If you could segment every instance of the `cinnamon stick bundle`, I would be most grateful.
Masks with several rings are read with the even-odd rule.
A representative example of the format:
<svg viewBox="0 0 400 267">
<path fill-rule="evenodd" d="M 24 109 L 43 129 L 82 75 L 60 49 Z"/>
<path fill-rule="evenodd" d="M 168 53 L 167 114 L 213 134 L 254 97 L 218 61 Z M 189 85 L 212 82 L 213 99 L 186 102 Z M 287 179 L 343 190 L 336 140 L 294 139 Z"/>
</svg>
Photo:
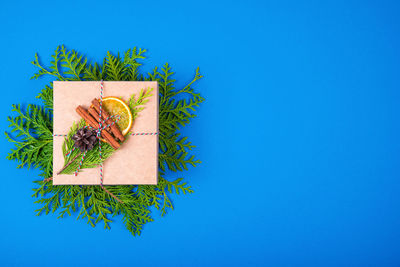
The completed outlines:
<svg viewBox="0 0 400 267">
<path fill-rule="evenodd" d="M 117 138 L 121 141 L 125 141 L 125 137 L 124 137 L 116 124 L 114 124 L 110 127 L 111 129 L 111 131 L 114 135 Z M 105 120 L 107 119 L 106 124 L 110 124 L 114 121 L 112 119 L 108 119 L 106 118 L 110 117 L 108 113 L 103 108 L 102 110 L 102 116 L 103 120 Z M 94 99 L 93 98 L 92 103 L 97 113 L 100 113 L 100 104 L 98 99 Z"/>
<path fill-rule="evenodd" d="M 81 106 L 79 106 L 76 108 L 76 112 L 92 127 L 97 129 L 99 127 L 99 123 L 90 115 L 86 109 Z M 101 135 L 106 141 L 108 143 L 115 149 L 118 149 L 120 146 L 120 144 L 113 138 L 111 134 L 110 135 L 107 131 L 103 131 L 102 130 Z"/>
</svg>

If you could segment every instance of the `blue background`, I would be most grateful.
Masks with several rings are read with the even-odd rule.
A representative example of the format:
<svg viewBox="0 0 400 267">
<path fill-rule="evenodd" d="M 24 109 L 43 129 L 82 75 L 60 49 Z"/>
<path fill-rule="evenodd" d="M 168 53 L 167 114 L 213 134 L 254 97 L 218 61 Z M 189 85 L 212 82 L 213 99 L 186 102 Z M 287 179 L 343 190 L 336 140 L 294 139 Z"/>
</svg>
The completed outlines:
<svg viewBox="0 0 400 267">
<path fill-rule="evenodd" d="M 37 51 L 46 65 L 57 45 L 64 44 L 83 53 L 93 60 L 102 60 L 107 50 L 118 52 L 136 46 L 148 49 L 144 71 L 168 61 L 176 72 L 177 85 L 182 86 L 192 78 L 196 67 L 200 66 L 205 78 L 195 85 L 206 99 L 190 126 L 182 131 L 197 145 L 195 153 L 204 163 L 183 174 L 195 190 L 195 195 L 172 195 L 175 209 L 163 218 L 155 214 L 156 221 L 146 225 L 141 237 L 132 237 L 120 221 L 113 223 L 111 231 L 104 230 L 102 224 L 93 229 L 82 220 L 77 221 L 72 217 L 60 220 L 55 215 L 35 217 L 31 187 L 38 174 L 36 170 L 16 170 L 17 163 L 4 160 L 11 146 L 4 138 L 0 138 L 2 179 L 0 189 L 0 257 L 3 265 L 32 266 L 75 266 L 95 264 L 99 266 L 300 266 L 400 266 L 400 170 L 398 162 L 400 149 L 399 92 L 399 5 L 394 1 L 336 1 L 101 1 L 3 2 L 0 9 L 1 53 L 0 65 L 2 130 L 7 128 L 6 115 L 11 115 L 11 104 L 35 102 L 34 98 L 50 79 L 29 80 L 36 70 L 30 63 Z"/>
</svg>

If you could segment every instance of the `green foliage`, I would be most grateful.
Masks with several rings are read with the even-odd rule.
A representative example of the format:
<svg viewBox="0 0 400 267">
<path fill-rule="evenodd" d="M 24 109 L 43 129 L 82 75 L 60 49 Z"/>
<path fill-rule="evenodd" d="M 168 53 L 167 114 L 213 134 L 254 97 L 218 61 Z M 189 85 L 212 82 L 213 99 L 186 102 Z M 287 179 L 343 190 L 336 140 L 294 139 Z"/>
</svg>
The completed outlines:
<svg viewBox="0 0 400 267">
<path fill-rule="evenodd" d="M 133 120 L 138 116 L 139 112 L 143 110 L 144 109 L 144 105 L 150 100 L 148 98 L 153 95 L 152 94 L 153 88 L 148 88 L 150 89 L 144 90 L 142 89 L 137 98 L 136 97 L 134 94 L 131 96 L 128 103 L 133 117 Z"/>
<path fill-rule="evenodd" d="M 178 171 L 185 170 L 190 166 L 196 166 L 200 161 L 190 154 L 190 150 L 194 147 L 187 137 L 182 137 L 179 132 L 180 128 L 186 125 L 195 117 L 193 113 L 204 99 L 199 94 L 194 92 L 192 85 L 202 77 L 197 69 L 194 79 L 181 89 L 175 89 L 174 84 L 173 73 L 169 65 L 165 64 L 159 72 L 157 67 L 146 75 L 140 74 L 139 68 L 141 64 L 137 61 L 144 58 L 145 50 L 133 48 L 125 52 L 121 58 L 119 54 L 115 56 L 108 52 L 102 63 L 89 63 L 87 59 L 75 51 L 62 46 L 56 48 L 48 67 L 43 66 L 39 61 L 38 54 L 32 64 L 38 67 L 38 72 L 31 78 L 36 79 L 45 75 L 50 75 L 61 81 L 86 80 L 155 81 L 159 82 L 160 97 L 159 116 L 159 164 L 160 170 L 157 185 L 105 186 L 108 190 L 124 203 L 119 203 L 99 186 L 53 185 L 50 179 L 34 181 L 38 187 L 33 189 L 33 197 L 38 198 L 36 202 L 42 206 L 36 210 L 37 215 L 58 212 L 60 218 L 78 213 L 77 218 L 86 219 L 89 225 L 94 226 L 101 221 L 108 230 L 114 216 L 121 215 L 128 230 L 134 235 L 140 235 L 144 224 L 153 220 L 149 210 L 153 206 L 160 211 L 161 215 L 165 215 L 173 206 L 169 194 L 174 193 L 193 193 L 191 188 L 181 177 L 171 181 L 165 177 L 165 170 Z M 53 87 L 51 82 L 36 96 L 43 101 L 44 107 L 29 104 L 24 110 L 18 105 L 14 105 L 12 111 L 16 112 L 17 116 L 8 118 L 12 133 L 5 133 L 8 140 L 16 145 L 6 159 L 16 160 L 20 163 L 18 167 L 35 167 L 41 169 L 43 178 L 52 178 L 52 131 Z M 131 98 L 129 104 L 137 115 L 146 101 L 146 95 L 152 92 L 148 90 L 142 92 L 139 96 Z M 80 121 L 72 127 L 69 137 L 84 122 Z M 62 150 L 67 151 L 71 146 L 71 141 L 68 137 Z M 64 171 L 69 173 L 77 168 L 72 164 Z M 76 155 L 72 154 L 66 159 L 66 163 Z M 92 161 L 87 162 L 95 165 L 95 154 Z M 111 155 L 113 149 L 105 147 Z"/>
<path fill-rule="evenodd" d="M 18 168 L 35 166 L 44 172 L 40 175 L 46 178 L 52 175 L 52 152 L 53 147 L 52 138 L 52 129 L 51 112 L 40 106 L 29 104 L 24 112 L 22 111 L 20 105 L 12 105 L 12 111 L 16 112 L 18 115 L 14 117 L 8 117 L 9 125 L 12 128 L 10 133 L 4 132 L 8 141 L 14 143 L 15 147 L 8 155 L 6 159 L 19 161 Z M 15 133 L 15 138 L 10 135 Z"/>
<path fill-rule="evenodd" d="M 53 83 L 50 83 L 50 85 L 46 85 L 44 89 L 38 94 L 36 98 L 38 98 L 42 99 L 43 102 L 46 109 L 52 110 L 53 108 Z"/>
</svg>

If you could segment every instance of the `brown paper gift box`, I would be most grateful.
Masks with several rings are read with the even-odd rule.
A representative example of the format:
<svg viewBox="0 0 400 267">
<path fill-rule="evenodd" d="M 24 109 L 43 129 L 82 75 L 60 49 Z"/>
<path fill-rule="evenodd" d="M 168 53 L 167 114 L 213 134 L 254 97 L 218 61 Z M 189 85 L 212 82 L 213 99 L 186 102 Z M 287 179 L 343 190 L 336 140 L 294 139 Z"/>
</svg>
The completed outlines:
<svg viewBox="0 0 400 267">
<path fill-rule="evenodd" d="M 128 140 L 104 162 L 103 166 L 104 180 L 103 185 L 144 184 L 157 184 L 158 170 L 158 135 L 133 135 L 128 137 Z M 78 105 L 88 108 L 92 99 L 100 97 L 100 81 L 55 81 L 53 101 L 54 106 L 53 131 L 55 135 L 64 135 L 68 133 L 73 123 L 78 121 L 82 118 L 77 114 L 75 110 Z M 157 82 L 138 82 L 104 81 L 104 87 L 103 96 L 113 96 L 120 97 L 127 102 L 132 94 L 138 95 L 141 89 L 153 88 L 152 95 L 144 106 L 144 108 L 133 122 L 132 133 L 158 133 L 158 86 Z M 72 184 L 81 185 L 100 184 L 100 172 L 99 168 L 85 169 L 81 170 L 77 176 L 64 174 L 60 175 L 55 174 L 64 166 L 64 160 L 62 152 L 62 146 L 65 138 L 61 136 L 53 136 L 53 185 L 60 185 Z"/>
</svg>

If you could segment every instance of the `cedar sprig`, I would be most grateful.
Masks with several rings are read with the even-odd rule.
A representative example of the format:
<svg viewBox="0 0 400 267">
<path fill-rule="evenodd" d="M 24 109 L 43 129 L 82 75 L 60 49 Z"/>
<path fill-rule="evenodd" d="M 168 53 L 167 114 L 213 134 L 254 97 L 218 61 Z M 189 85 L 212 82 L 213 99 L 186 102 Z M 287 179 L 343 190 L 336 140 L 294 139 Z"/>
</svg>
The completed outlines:
<svg viewBox="0 0 400 267">
<path fill-rule="evenodd" d="M 44 89 L 35 97 L 41 99 L 42 99 L 44 106 L 47 110 L 52 110 L 53 108 L 53 84 L 51 81 L 50 85 L 46 85 Z"/>
<path fill-rule="evenodd" d="M 14 117 L 8 117 L 9 127 L 11 127 L 10 133 L 4 132 L 8 141 L 14 144 L 14 147 L 8 155 L 7 159 L 12 160 L 16 160 L 20 163 L 16 168 L 21 168 L 25 166 L 29 168 L 32 166 L 42 170 L 41 176 L 48 177 L 52 175 L 52 150 L 53 146 L 52 139 L 52 134 L 51 111 L 37 105 L 29 104 L 25 110 L 23 110 L 20 105 L 12 105 L 12 111 L 17 113 L 18 115 Z"/>
<path fill-rule="evenodd" d="M 158 67 L 146 75 L 141 74 L 139 68 L 141 64 L 138 60 L 144 59 L 145 49 L 130 49 L 124 53 L 122 57 L 108 53 L 101 63 L 89 63 L 87 59 L 74 50 L 69 50 L 62 46 L 58 46 L 54 53 L 48 67 L 42 65 L 37 54 L 32 64 L 38 68 L 38 72 L 34 74 L 33 79 L 49 75 L 61 81 L 84 80 L 92 81 L 105 80 L 138 81 L 158 81 L 160 93 L 159 120 L 159 141 L 160 145 L 159 158 L 160 169 L 157 185 L 143 185 L 105 186 L 108 190 L 118 197 L 123 203 L 117 201 L 98 186 L 58 185 L 54 187 L 51 180 L 36 180 L 37 187 L 33 189 L 35 198 L 40 206 L 36 211 L 38 215 L 58 212 L 60 218 L 78 213 L 77 218 L 86 219 L 88 224 L 94 226 L 101 221 L 108 230 L 113 216 L 121 215 L 128 230 L 134 235 L 139 235 L 145 224 L 153 220 L 149 213 L 152 206 L 158 209 L 163 217 L 173 207 L 170 193 L 193 193 L 191 187 L 181 178 L 173 180 L 167 179 L 164 170 L 180 171 L 190 166 L 195 166 L 200 162 L 191 154 L 192 144 L 186 137 L 182 137 L 179 132 L 180 128 L 187 125 L 191 119 L 195 117 L 194 113 L 204 98 L 193 90 L 193 84 L 202 77 L 197 69 L 193 80 L 186 86 L 180 89 L 176 89 L 171 68 L 167 63 L 158 72 Z M 11 110 L 18 114 L 8 119 L 11 127 L 11 133 L 6 133 L 6 137 L 15 146 L 6 158 L 19 161 L 18 167 L 33 166 L 40 169 L 42 178 L 52 177 L 52 107 L 53 86 L 51 82 L 36 96 L 43 101 L 44 107 L 29 104 L 25 110 L 17 105 Z M 67 140 L 64 152 L 72 145 Z M 140 108 L 140 104 L 130 105 L 132 107 Z"/>
<path fill-rule="evenodd" d="M 153 89 L 154 88 L 148 88 L 144 90 L 142 89 L 137 97 L 136 96 L 135 94 L 132 95 L 129 100 L 129 103 L 128 103 L 132 114 L 133 120 L 138 116 L 139 112 L 143 110 L 145 107 L 144 105 L 149 101 L 149 97 L 153 95 L 152 93 Z"/>
</svg>

